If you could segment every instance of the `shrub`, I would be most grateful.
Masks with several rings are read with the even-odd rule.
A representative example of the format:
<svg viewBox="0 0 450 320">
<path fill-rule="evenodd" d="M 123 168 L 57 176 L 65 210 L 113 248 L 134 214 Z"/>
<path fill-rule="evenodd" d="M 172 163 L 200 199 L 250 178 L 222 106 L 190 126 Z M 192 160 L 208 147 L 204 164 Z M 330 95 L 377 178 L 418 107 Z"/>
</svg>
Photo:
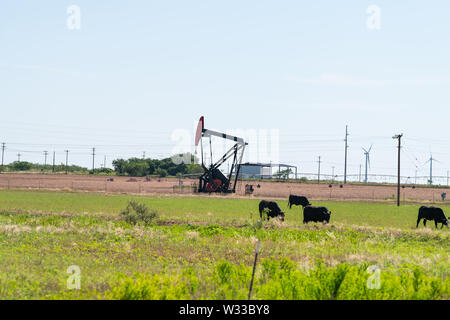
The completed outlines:
<svg viewBox="0 0 450 320">
<path fill-rule="evenodd" d="M 158 177 L 166 177 L 168 174 L 167 170 L 160 168 L 158 168 L 155 172 Z"/>
<path fill-rule="evenodd" d="M 323 262 L 319 262 L 312 268 L 307 271 L 298 269 L 290 259 L 262 259 L 257 271 L 253 291 L 253 298 L 267 300 L 278 299 L 287 300 L 318 299 L 322 300 L 333 299 L 343 300 L 366 299 L 374 300 L 413 299 L 448 299 L 449 293 L 449 279 L 444 280 L 427 275 L 417 266 L 413 268 L 407 266 L 403 268 L 382 270 L 381 289 L 367 289 L 367 282 L 369 275 L 367 271 L 368 264 L 354 265 L 343 263 L 333 266 L 326 266 Z M 190 266 L 181 272 L 171 273 L 163 272 L 150 275 L 136 274 L 132 277 L 123 277 L 111 285 L 112 289 L 106 292 L 105 297 L 111 299 L 246 299 L 248 293 L 252 270 L 251 266 L 233 264 L 228 261 L 220 261 L 213 265 L 212 269 L 195 272 Z"/>
<path fill-rule="evenodd" d="M 131 224 L 136 224 L 140 223 L 147 224 L 151 224 L 154 219 L 159 217 L 157 210 L 150 210 L 145 204 L 139 203 L 133 200 L 130 200 L 125 210 L 121 212 L 121 215 L 125 216 L 125 221 Z"/>
<path fill-rule="evenodd" d="M 11 164 L 10 163 L 10 168 L 14 171 L 24 171 L 31 170 L 33 166 L 31 163 L 27 162 L 20 162 L 16 161 Z"/>
<path fill-rule="evenodd" d="M 107 298 L 121 300 L 172 300 L 189 299 L 189 287 L 185 281 L 181 280 L 178 275 L 173 275 L 169 276 L 165 274 L 157 274 L 151 275 L 135 274 L 133 278 L 131 278 L 121 275 L 120 274 L 117 283 L 113 286 L 111 290 L 106 293 Z"/>
</svg>

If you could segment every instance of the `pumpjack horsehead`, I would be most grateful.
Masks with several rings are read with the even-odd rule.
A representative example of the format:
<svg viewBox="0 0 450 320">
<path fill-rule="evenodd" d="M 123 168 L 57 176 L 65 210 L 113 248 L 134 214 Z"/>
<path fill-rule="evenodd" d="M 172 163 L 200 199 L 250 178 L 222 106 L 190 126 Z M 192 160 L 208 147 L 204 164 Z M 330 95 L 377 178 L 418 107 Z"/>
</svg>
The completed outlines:
<svg viewBox="0 0 450 320">
<path fill-rule="evenodd" d="M 231 193 L 235 193 L 236 185 L 238 180 L 240 168 L 245 147 L 248 144 L 241 138 L 240 138 L 211 130 L 204 128 L 204 117 L 202 116 L 199 121 L 196 132 L 195 141 L 196 148 L 200 142 L 201 149 L 201 159 L 204 172 L 199 178 L 199 183 L 198 192 L 210 193 L 214 192 Z M 215 163 L 212 162 L 212 150 L 211 137 L 217 137 L 230 140 L 236 143 Z M 210 151 L 211 155 L 211 162 L 209 168 L 205 165 L 203 157 L 203 138 L 209 138 Z M 232 157 L 233 158 L 229 172 L 227 176 L 218 168 Z M 234 176 L 234 182 L 232 180 Z"/>
</svg>

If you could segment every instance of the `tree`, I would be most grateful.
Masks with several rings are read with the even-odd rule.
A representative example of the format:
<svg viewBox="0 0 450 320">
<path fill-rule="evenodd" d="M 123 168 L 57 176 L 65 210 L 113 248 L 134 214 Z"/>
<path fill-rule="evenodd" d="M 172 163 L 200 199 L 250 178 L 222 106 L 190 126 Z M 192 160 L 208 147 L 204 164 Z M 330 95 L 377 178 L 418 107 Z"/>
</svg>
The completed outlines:
<svg viewBox="0 0 450 320">
<path fill-rule="evenodd" d="M 125 171 L 131 176 L 143 176 L 147 175 L 148 169 L 148 165 L 146 162 L 142 161 L 140 162 L 136 162 L 128 163 L 125 167 Z"/>
<path fill-rule="evenodd" d="M 165 177 L 169 174 L 168 173 L 165 169 L 159 168 L 154 172 L 159 176 L 157 177 Z"/>
<path fill-rule="evenodd" d="M 189 174 L 201 174 L 205 171 L 204 170 L 200 165 L 195 163 L 190 163 L 192 164 L 187 165 L 186 172 Z"/>
<path fill-rule="evenodd" d="M 115 172 L 116 170 L 116 173 L 120 174 L 120 175 L 125 173 L 125 170 L 124 170 L 127 163 L 127 161 L 123 159 L 117 159 L 112 162 L 114 169 Z"/>
<path fill-rule="evenodd" d="M 16 161 L 11 164 L 10 163 L 10 168 L 14 171 L 24 171 L 31 170 L 33 166 L 33 164 L 28 162 L 22 162 Z"/>
</svg>

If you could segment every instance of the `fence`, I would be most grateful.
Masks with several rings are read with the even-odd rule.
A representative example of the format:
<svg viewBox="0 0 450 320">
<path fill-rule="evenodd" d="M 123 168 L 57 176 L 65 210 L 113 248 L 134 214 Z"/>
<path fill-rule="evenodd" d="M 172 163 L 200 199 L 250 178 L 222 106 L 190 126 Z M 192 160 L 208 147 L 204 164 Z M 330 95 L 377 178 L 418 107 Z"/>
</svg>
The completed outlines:
<svg viewBox="0 0 450 320">
<path fill-rule="evenodd" d="M 97 192 L 108 193 L 143 194 L 152 194 L 156 193 L 169 194 L 188 194 L 195 193 L 197 180 L 193 179 L 178 179 L 172 178 L 147 180 L 143 178 L 115 177 L 86 176 L 44 175 L 12 175 L 0 174 L 0 189 L 54 190 L 65 191 Z M 286 199 L 291 194 L 303 195 L 314 200 L 392 200 L 396 199 L 397 190 L 395 185 L 361 185 L 334 183 L 306 183 L 264 180 L 262 181 L 239 181 L 236 190 L 236 196 L 263 198 L 281 198 Z M 401 186 L 401 201 L 429 201 L 434 202 L 442 200 L 442 195 L 450 190 L 445 188 L 429 187 Z M 246 185 L 252 186 L 254 192 L 249 195 L 245 193 Z M 231 196 L 225 193 L 224 197 Z"/>
<path fill-rule="evenodd" d="M 74 176 L 44 176 L 33 175 L 32 177 L 20 176 L 10 176 L 0 175 L 0 189 L 19 189 L 42 190 L 82 191 L 89 192 L 120 193 L 131 193 L 135 194 L 146 193 L 174 193 L 173 182 L 161 179 L 152 181 L 146 181 L 143 179 L 122 179 L 114 178 L 113 181 L 106 181 L 109 179 L 105 177 L 102 178 L 85 176 L 78 177 Z"/>
<path fill-rule="evenodd" d="M 320 174 L 320 176 L 316 173 L 297 173 L 296 175 L 292 174 L 289 175 L 289 180 L 308 181 L 337 182 L 344 182 L 344 176 L 342 175 Z M 396 184 L 398 179 L 397 175 L 368 174 L 368 183 L 389 184 Z M 416 185 L 429 185 L 430 176 L 401 176 L 400 178 L 401 184 Z M 433 186 L 450 186 L 450 176 L 433 176 L 432 182 Z M 346 176 L 347 182 L 357 182 L 364 183 L 365 178 L 364 174 L 350 174 Z M 267 175 L 252 175 L 253 180 L 279 180 L 283 178 L 271 177 Z"/>
</svg>

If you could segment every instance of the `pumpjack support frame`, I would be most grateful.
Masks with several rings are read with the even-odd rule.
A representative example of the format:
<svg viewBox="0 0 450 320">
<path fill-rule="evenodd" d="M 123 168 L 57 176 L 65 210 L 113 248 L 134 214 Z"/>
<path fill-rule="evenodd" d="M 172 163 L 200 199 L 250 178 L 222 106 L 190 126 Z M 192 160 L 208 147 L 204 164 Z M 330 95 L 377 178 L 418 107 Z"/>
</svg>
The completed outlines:
<svg viewBox="0 0 450 320">
<path fill-rule="evenodd" d="M 201 145 L 201 159 L 204 172 L 199 178 L 198 192 L 210 193 L 214 192 L 229 193 L 235 193 L 237 183 L 241 164 L 245 148 L 248 144 L 241 138 L 233 136 L 204 128 L 204 117 L 202 116 L 199 121 L 197 128 L 195 140 L 195 146 Z M 217 137 L 234 141 L 236 143 L 215 163 L 212 162 L 212 152 L 211 137 Z M 211 157 L 211 163 L 209 167 L 205 165 L 203 157 L 203 147 L 202 138 L 209 138 Z M 219 167 L 226 162 L 229 158 L 233 158 L 230 170 L 227 176 L 223 174 Z"/>
</svg>

